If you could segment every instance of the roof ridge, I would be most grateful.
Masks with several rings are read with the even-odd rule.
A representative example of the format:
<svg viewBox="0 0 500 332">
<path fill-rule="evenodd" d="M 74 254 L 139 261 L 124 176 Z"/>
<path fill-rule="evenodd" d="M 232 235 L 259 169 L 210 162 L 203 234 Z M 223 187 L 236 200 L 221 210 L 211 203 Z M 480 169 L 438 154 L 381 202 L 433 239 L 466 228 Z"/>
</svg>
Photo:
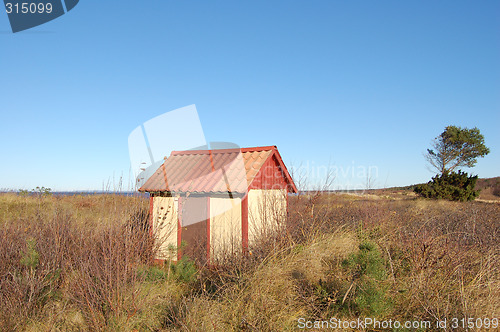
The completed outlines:
<svg viewBox="0 0 500 332">
<path fill-rule="evenodd" d="M 246 152 L 254 152 L 274 150 L 278 148 L 275 146 L 258 146 L 256 147 L 237 148 L 221 149 L 211 149 L 189 150 L 181 150 L 171 151 L 171 155 L 182 155 L 203 154 L 217 153 Z"/>
</svg>

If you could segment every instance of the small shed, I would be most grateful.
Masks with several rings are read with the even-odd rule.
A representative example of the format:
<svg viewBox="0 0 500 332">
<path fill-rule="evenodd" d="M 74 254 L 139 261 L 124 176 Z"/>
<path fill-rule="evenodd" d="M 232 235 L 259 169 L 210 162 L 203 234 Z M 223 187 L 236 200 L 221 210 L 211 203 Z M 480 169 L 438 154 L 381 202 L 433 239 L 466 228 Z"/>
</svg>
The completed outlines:
<svg viewBox="0 0 500 332">
<path fill-rule="evenodd" d="M 157 259 L 162 260 L 171 259 L 175 261 L 186 255 L 200 263 L 210 262 L 227 254 L 245 253 L 252 247 L 263 233 L 276 230 L 287 213 L 288 193 L 296 193 L 297 189 L 275 145 L 237 149 L 174 151 L 138 191 L 150 193 L 150 229 L 158 249 Z"/>
</svg>

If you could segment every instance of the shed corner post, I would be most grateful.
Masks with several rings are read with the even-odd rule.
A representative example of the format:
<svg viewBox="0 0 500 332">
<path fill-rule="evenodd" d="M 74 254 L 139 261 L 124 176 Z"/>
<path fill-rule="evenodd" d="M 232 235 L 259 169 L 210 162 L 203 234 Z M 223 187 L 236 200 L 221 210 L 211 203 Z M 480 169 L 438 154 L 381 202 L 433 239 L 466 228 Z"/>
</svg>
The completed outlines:
<svg viewBox="0 0 500 332">
<path fill-rule="evenodd" d="M 149 212 L 149 221 L 148 219 L 149 226 L 148 224 L 149 232 L 150 236 L 153 237 L 154 219 L 153 211 L 154 207 L 154 198 L 152 193 L 150 193 Z"/>
<path fill-rule="evenodd" d="M 248 196 L 249 190 L 242 199 L 241 204 L 241 211 L 242 233 L 242 247 L 243 255 L 247 255 L 248 251 L 248 200 Z"/>
<path fill-rule="evenodd" d="M 211 233 L 210 235 L 211 221 L 210 202 L 210 196 L 207 196 L 207 220 L 206 227 L 207 227 L 206 231 L 207 235 L 207 246 L 206 251 L 207 249 L 206 256 L 207 254 L 206 260 L 207 258 L 207 263 L 210 267 L 210 243 Z"/>
<path fill-rule="evenodd" d="M 179 261 L 182 257 L 182 252 L 181 248 L 182 240 L 182 197 L 178 197 L 177 216 L 178 216 L 177 235 L 177 261 Z"/>
<path fill-rule="evenodd" d="M 289 197 L 290 191 L 288 186 L 287 185 L 285 194 L 286 196 L 286 217 L 288 220 L 289 216 Z"/>
</svg>

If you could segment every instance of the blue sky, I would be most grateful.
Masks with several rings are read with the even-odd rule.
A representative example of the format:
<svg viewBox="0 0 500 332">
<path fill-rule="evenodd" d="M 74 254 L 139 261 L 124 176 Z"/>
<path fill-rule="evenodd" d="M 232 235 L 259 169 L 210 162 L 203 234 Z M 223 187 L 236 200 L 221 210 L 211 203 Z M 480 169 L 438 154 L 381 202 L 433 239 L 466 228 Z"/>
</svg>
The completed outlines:
<svg viewBox="0 0 500 332">
<path fill-rule="evenodd" d="M 398 186 L 428 181 L 434 174 L 427 169 L 423 153 L 447 125 L 479 127 L 492 151 L 471 170 L 481 177 L 500 176 L 500 1 L 490 1 L 103 1 L 82 0 L 72 11 L 49 23 L 12 35 L 6 14 L 0 14 L 0 70 L 1 116 L 0 147 L 2 154 L 0 188 L 25 189 L 44 186 L 59 190 L 82 190 L 112 188 L 121 175 L 128 184 L 130 165 L 126 138 L 134 128 L 157 115 L 195 103 L 207 141 L 229 141 L 244 146 L 276 145 L 289 168 L 302 166 L 312 184 L 321 181 L 317 168 L 329 164 L 339 171 L 333 186 L 339 188 L 363 187 L 366 181 L 363 170 L 376 170 L 375 187 Z"/>
</svg>

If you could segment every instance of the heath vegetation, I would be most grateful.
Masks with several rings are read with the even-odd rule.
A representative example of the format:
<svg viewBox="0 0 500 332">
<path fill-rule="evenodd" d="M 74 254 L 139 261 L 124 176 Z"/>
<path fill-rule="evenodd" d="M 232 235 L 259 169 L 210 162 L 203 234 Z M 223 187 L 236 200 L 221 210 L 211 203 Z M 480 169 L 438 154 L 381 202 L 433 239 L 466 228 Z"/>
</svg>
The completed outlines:
<svg viewBox="0 0 500 332">
<path fill-rule="evenodd" d="M 495 203 L 442 201 L 417 198 L 411 195 L 373 195 L 361 196 L 317 193 L 290 197 L 288 219 L 280 221 L 279 233 L 269 234 L 244 258 L 228 257 L 225 263 L 215 267 L 197 266 L 186 258 L 176 264 L 153 264 L 155 246 L 147 230 L 148 200 L 142 197 L 129 197 L 114 195 L 72 196 L 3 194 L 0 199 L 0 330 L 5 331 L 264 331 L 296 330 L 299 317 L 309 320 L 354 319 L 361 317 L 398 320 L 435 320 L 449 318 L 498 318 L 500 314 L 500 263 L 499 259 L 500 205 Z"/>
</svg>

